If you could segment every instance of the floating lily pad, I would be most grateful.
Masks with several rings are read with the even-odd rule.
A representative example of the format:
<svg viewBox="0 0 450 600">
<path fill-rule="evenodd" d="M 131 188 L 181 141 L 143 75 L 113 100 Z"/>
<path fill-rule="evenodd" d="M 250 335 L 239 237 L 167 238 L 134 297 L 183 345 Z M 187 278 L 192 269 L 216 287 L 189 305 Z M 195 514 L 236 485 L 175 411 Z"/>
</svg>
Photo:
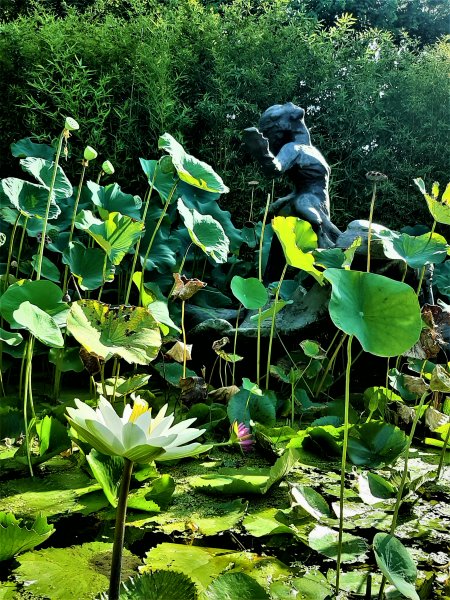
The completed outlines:
<svg viewBox="0 0 450 600">
<path fill-rule="evenodd" d="M 295 598 L 303 600 L 327 600 L 332 596 L 333 592 L 330 585 L 320 571 L 312 569 L 300 577 L 291 578 L 286 581 L 275 581 L 270 584 L 270 592 L 275 600 L 291 600 Z"/>
<path fill-rule="evenodd" d="M 317 525 L 310 533 L 308 539 L 308 543 L 311 548 L 328 557 L 336 560 L 338 555 L 338 532 L 327 527 Z M 342 550 L 341 561 L 349 563 L 364 560 L 369 546 L 363 538 L 344 532 L 342 540 Z"/>
<path fill-rule="evenodd" d="M 386 500 L 393 499 L 396 494 L 396 490 L 392 484 L 378 474 L 368 472 L 366 473 L 361 473 L 358 477 L 358 486 L 359 494 L 364 503 L 371 505 L 386 504 Z"/>
<path fill-rule="evenodd" d="M 132 364 L 148 364 L 157 356 L 161 343 L 159 327 L 154 319 L 145 308 L 123 306 L 115 307 L 92 300 L 82 300 L 73 303 L 67 321 L 68 330 L 88 352 L 96 354 L 106 360 L 117 355 Z"/>
<path fill-rule="evenodd" d="M 212 582 L 205 591 L 203 595 L 205 600 L 231 600 L 237 598 L 241 600 L 271 600 L 265 589 L 251 577 L 245 573 L 224 573 Z"/>
<path fill-rule="evenodd" d="M 34 594 L 57 600 L 65 600 L 72 598 L 94 599 L 98 594 L 108 588 L 112 549 L 112 544 L 100 542 L 94 542 L 67 548 L 51 548 L 26 553 L 19 558 L 20 565 L 14 571 L 14 575 L 17 581 L 27 585 L 27 589 Z M 123 576 L 127 577 L 133 574 L 141 561 L 124 548 L 123 555 Z"/>
<path fill-rule="evenodd" d="M 408 350 L 418 341 L 422 326 L 420 308 L 416 294 L 412 288 L 404 283 L 376 274 L 338 269 L 327 269 L 324 274 L 325 278 L 331 282 L 333 288 L 329 308 L 331 318 L 337 327 L 349 335 L 355 335 L 366 352 L 381 356 L 397 356 Z"/>
<path fill-rule="evenodd" d="M 20 523 L 20 520 L 16 519 L 12 513 L 0 512 L 0 562 L 11 558 L 23 552 L 27 551 L 44 542 L 55 531 L 53 525 L 49 525 L 45 517 L 41 516 L 36 517 L 35 521 L 28 527 Z"/>
<path fill-rule="evenodd" d="M 198 597 L 195 585 L 187 575 L 171 570 L 158 570 L 146 573 L 131 578 L 121 584 L 120 591 L 119 600 L 161 600 L 196 600 Z M 109 599 L 106 593 L 101 596 L 101 600 Z"/>
<path fill-rule="evenodd" d="M 284 534 L 293 535 L 296 533 L 295 529 L 285 522 L 285 515 L 276 508 L 269 508 L 252 513 L 244 518 L 243 525 L 248 532 L 253 536 L 258 538 L 263 536 Z"/>
<path fill-rule="evenodd" d="M 322 518 L 332 518 L 332 514 L 328 505 L 328 504 L 321 494 L 317 492 L 313 489 L 307 486 L 299 484 L 297 484 L 290 487 L 291 506 L 300 506 L 309 514 L 319 521 Z"/>
</svg>

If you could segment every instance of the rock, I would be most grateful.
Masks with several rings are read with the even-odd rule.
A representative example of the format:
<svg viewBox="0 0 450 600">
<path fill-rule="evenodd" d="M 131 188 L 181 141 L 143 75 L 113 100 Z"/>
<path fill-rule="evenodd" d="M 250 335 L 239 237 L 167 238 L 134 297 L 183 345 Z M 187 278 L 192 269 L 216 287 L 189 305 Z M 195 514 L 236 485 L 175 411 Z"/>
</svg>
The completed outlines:
<svg viewBox="0 0 450 600">
<path fill-rule="evenodd" d="M 361 246 L 357 249 L 356 253 L 360 255 L 367 255 L 367 245 L 369 225 L 369 221 L 365 220 L 355 220 L 350 223 L 345 231 L 340 234 L 336 242 L 336 247 L 346 249 L 351 246 L 354 240 L 361 236 L 362 242 Z M 384 231 L 391 231 L 386 227 L 372 222 L 371 255 L 370 257 L 384 259 L 385 257 L 382 242 L 378 236 Z"/>
</svg>

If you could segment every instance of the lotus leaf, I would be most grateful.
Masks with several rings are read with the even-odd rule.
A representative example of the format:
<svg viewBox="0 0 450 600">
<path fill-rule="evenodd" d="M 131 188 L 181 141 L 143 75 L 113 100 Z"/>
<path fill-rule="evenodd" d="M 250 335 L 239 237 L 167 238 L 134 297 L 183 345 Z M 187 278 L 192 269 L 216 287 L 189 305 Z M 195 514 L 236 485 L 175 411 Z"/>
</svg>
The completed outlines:
<svg viewBox="0 0 450 600">
<path fill-rule="evenodd" d="M 444 294 L 450 298 L 450 260 L 448 260 L 444 263 L 436 266 L 434 274 L 434 282 L 440 293 Z"/>
<path fill-rule="evenodd" d="M 420 600 L 414 585 L 417 578 L 417 571 L 416 566 L 408 551 L 399 540 L 390 534 L 382 533 L 377 533 L 374 538 L 373 545 L 375 556 L 378 566 L 388 581 L 394 585 L 397 590 L 407 598 L 414 600 Z"/>
<path fill-rule="evenodd" d="M 48 160 L 53 160 L 56 150 L 51 146 L 44 144 L 38 144 L 31 141 L 31 138 L 25 138 L 11 144 L 11 150 L 12 156 L 19 158 L 24 158 L 31 157 L 42 158 Z"/>
<path fill-rule="evenodd" d="M 181 198 L 177 202 L 178 210 L 190 235 L 191 241 L 200 248 L 217 263 L 226 263 L 229 250 L 229 241 L 225 233 L 221 224 L 212 217 L 208 215 L 203 215 L 194 209 L 190 209 L 185 206 Z"/>
<path fill-rule="evenodd" d="M 148 600 L 197 600 L 198 597 L 195 585 L 187 575 L 171 570 L 158 570 L 136 576 L 122 582 L 120 589 L 119 600 L 140 600 L 144 598 Z M 106 593 L 101 595 L 100 600 L 107 600 L 108 596 Z"/>
<path fill-rule="evenodd" d="M 52 181 L 54 168 L 54 163 L 48 160 L 41 158 L 29 157 L 19 161 L 24 171 L 32 175 L 40 184 L 49 189 Z M 55 197 L 55 200 L 59 200 L 71 197 L 73 193 L 73 189 L 71 184 L 61 167 L 58 165 L 53 188 L 53 193 Z"/>
<path fill-rule="evenodd" d="M 383 422 L 372 421 L 361 425 L 357 425 L 351 428 L 348 446 L 348 455 L 351 461 L 356 465 L 363 465 L 371 467 L 377 467 L 383 464 L 389 464 L 395 461 L 406 448 L 407 444 L 407 437 L 404 432 L 397 427 Z"/>
<path fill-rule="evenodd" d="M 180 179 L 193 186 L 209 192 L 227 193 L 229 190 L 224 184 L 222 180 L 209 165 L 201 161 L 186 153 L 183 147 L 169 134 L 167 133 L 159 138 L 158 147 L 164 150 L 171 156 L 173 164 Z"/>
<path fill-rule="evenodd" d="M 80 229 L 87 231 L 92 237 L 103 249 L 106 253 L 110 261 L 115 265 L 119 265 L 125 255 L 129 252 L 140 237 L 144 227 L 144 223 L 140 221 L 136 221 L 130 217 L 123 215 L 118 212 L 113 212 L 109 213 L 100 209 L 103 220 L 95 217 L 91 211 L 84 210 L 80 212 L 75 221 L 76 226 Z"/>
<path fill-rule="evenodd" d="M 308 539 L 308 544 L 311 548 L 332 559 L 336 559 L 338 554 L 338 532 L 322 525 L 317 525 L 310 533 Z M 344 532 L 342 540 L 342 549 L 341 562 L 350 563 L 360 561 L 365 558 L 368 546 L 363 538 Z"/>
<path fill-rule="evenodd" d="M 241 600 L 270 600 L 270 597 L 263 587 L 251 577 L 245 573 L 224 573 L 214 580 L 208 587 L 203 594 L 204 600 L 222 600 L 238 598 Z"/>
<path fill-rule="evenodd" d="M 44 311 L 27 301 L 20 303 L 20 307 L 13 312 L 14 321 L 22 328 L 26 329 L 36 337 L 41 342 L 51 347 L 60 348 L 64 347 L 64 341 L 59 327 L 53 318 Z"/>
<path fill-rule="evenodd" d="M 22 215 L 44 219 L 46 214 L 49 191 L 45 186 L 38 185 L 19 179 L 13 177 L 9 177 L 0 181 L 0 189 L 9 201 Z M 54 194 L 53 193 L 50 205 L 48 219 L 55 219 L 60 215 L 61 211 L 59 207 L 56 203 Z"/>
<path fill-rule="evenodd" d="M 413 180 L 414 181 L 424 196 L 431 214 L 436 222 L 448 225 L 450 225 L 450 182 L 446 187 L 440 200 L 438 199 L 439 191 L 439 184 L 435 183 L 432 188 L 432 193 L 428 194 L 426 191 L 425 185 L 421 177 Z"/>
<path fill-rule="evenodd" d="M 317 248 L 317 237 L 309 223 L 296 217 L 286 217 L 278 216 L 273 219 L 272 223 L 272 227 L 282 245 L 286 261 L 289 265 L 307 272 L 313 276 L 321 285 L 323 281 L 323 274 L 315 268 L 314 264 L 315 260 L 311 251 Z"/>
<path fill-rule="evenodd" d="M 355 335 L 365 351 L 381 356 L 397 356 L 408 350 L 418 341 L 422 326 L 420 307 L 414 290 L 408 285 L 377 274 L 336 269 L 327 269 L 323 275 L 332 285 L 332 294 L 329 306 L 330 316 L 337 327 L 349 335 Z"/>
<path fill-rule="evenodd" d="M 123 192 L 117 183 L 110 184 L 103 187 L 92 181 L 87 181 L 83 188 L 80 200 L 83 204 L 86 202 L 91 202 L 95 205 L 111 213 L 117 212 L 137 220 L 141 220 L 141 212 L 142 202 L 139 196 L 135 196 Z"/>
<path fill-rule="evenodd" d="M 107 360 L 114 356 L 118 356 L 132 364 L 149 364 L 157 356 L 161 343 L 161 337 L 157 323 L 146 309 L 126 306 L 113 307 L 94 300 L 83 300 L 72 303 L 67 322 L 68 330 L 88 352 L 96 354 L 104 360 Z"/>
<path fill-rule="evenodd" d="M 447 256 L 447 246 L 445 238 L 435 233 L 428 233 L 417 236 L 411 236 L 405 233 L 400 234 L 384 231 L 380 236 L 383 243 L 384 252 L 387 258 L 404 261 L 409 267 L 414 269 L 422 267 L 427 264 L 434 264 L 443 262 Z"/>
<path fill-rule="evenodd" d="M 99 288 L 105 281 L 112 281 L 114 278 L 114 272 L 110 260 L 106 260 L 105 266 L 105 254 L 103 250 L 99 248 L 87 248 L 80 242 L 76 241 L 70 243 L 63 253 L 63 262 L 69 266 L 71 274 L 77 278 L 78 283 L 82 290 L 93 290 Z"/>
</svg>

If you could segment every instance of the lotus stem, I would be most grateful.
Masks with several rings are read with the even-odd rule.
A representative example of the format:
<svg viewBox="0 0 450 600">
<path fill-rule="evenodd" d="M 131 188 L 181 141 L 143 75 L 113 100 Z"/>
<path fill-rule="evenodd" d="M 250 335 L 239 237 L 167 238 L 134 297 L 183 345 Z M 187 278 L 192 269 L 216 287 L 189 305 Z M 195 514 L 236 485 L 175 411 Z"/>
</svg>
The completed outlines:
<svg viewBox="0 0 450 600">
<path fill-rule="evenodd" d="M 276 315 L 276 309 L 281 288 L 288 266 L 286 263 L 285 265 L 276 289 L 274 301 L 274 309 L 272 317 L 267 358 L 266 375 L 266 388 L 268 389 L 269 385 L 270 373 L 270 367 L 271 355 L 274 333 L 275 329 Z"/>
<path fill-rule="evenodd" d="M 450 425 L 449 425 L 442 449 L 440 459 L 436 476 L 436 481 L 438 481 L 440 477 L 444 462 L 446 451 L 450 438 Z"/>
<path fill-rule="evenodd" d="M 260 282 L 262 283 L 262 256 L 264 237 L 267 218 L 269 208 L 271 200 L 271 195 L 268 193 L 262 224 L 259 244 L 258 267 L 258 277 Z M 259 386 L 260 380 L 260 370 L 261 348 L 261 316 L 262 310 L 260 307 L 258 310 L 257 335 L 257 372 L 256 381 Z"/>
<path fill-rule="evenodd" d="M 34 476 L 31 457 L 30 434 L 28 416 L 28 407 L 29 393 L 31 389 L 31 368 L 34 339 L 31 335 L 26 345 L 25 362 L 25 380 L 23 386 L 23 403 L 24 419 L 25 439 L 27 459 L 31 478 Z M 32 411 L 34 415 L 34 408 L 32 402 L 32 396 L 30 396 Z"/>
<path fill-rule="evenodd" d="M 344 494 L 345 484 L 346 464 L 348 440 L 350 392 L 350 376 L 352 360 L 351 355 L 351 348 L 353 339 L 353 335 L 348 337 L 347 346 L 347 360 L 346 369 L 345 390 L 344 413 L 344 434 L 342 454 L 341 469 L 340 494 L 339 501 L 339 523 L 338 546 L 337 564 L 336 571 L 336 595 L 339 591 L 343 534 L 344 514 Z"/>
<path fill-rule="evenodd" d="M 240 304 L 238 308 L 236 320 L 235 331 L 234 339 L 233 344 L 233 354 L 236 355 L 237 343 L 238 332 L 239 324 L 239 318 L 242 305 Z M 235 373 L 236 361 L 233 362 L 232 371 L 232 385 L 235 385 Z"/>
<path fill-rule="evenodd" d="M 114 540 L 112 555 L 110 582 L 108 600 L 119 600 L 121 578 L 122 562 L 122 555 L 123 549 L 125 528 L 127 505 L 127 501 L 133 466 L 133 462 L 125 457 L 119 494 L 115 525 Z"/>
<path fill-rule="evenodd" d="M 132 286 L 133 278 L 137 261 L 139 254 L 140 245 L 142 238 L 141 236 L 137 242 L 133 259 L 132 266 L 129 279 L 125 298 L 124 303 L 126 305 L 128 304 Z M 142 219 L 145 228 L 145 222 L 152 194 L 154 187 L 154 183 L 156 176 L 157 169 L 155 167 L 155 170 L 144 200 L 145 204 Z M 143 273 L 142 276 L 143 279 Z"/>
<path fill-rule="evenodd" d="M 321 392 L 323 386 L 325 382 L 326 378 L 336 359 L 338 353 L 346 338 L 346 334 L 343 334 L 326 368 L 319 384 L 317 391 L 315 393 L 315 397 L 317 398 Z"/>
<path fill-rule="evenodd" d="M 186 377 L 186 364 L 187 360 L 186 343 L 186 334 L 184 321 L 185 315 L 185 300 L 182 300 L 181 317 L 181 327 L 182 331 L 183 347 L 183 379 L 187 378 Z"/>
<path fill-rule="evenodd" d="M 390 535 L 394 535 L 396 527 L 400 507 L 402 503 L 402 498 L 408 472 L 409 453 L 415 431 L 425 400 L 429 393 L 427 390 L 421 397 L 419 404 L 415 410 L 415 414 L 405 451 L 405 457 L 403 471 L 397 494 L 396 502 L 392 519 L 390 531 Z M 383 576 L 380 587 L 378 599 L 381 600 L 383 596 L 384 589 L 386 582 L 386 578 Z"/>
<path fill-rule="evenodd" d="M 82 165 L 82 169 L 76 197 L 72 213 L 71 224 L 68 241 L 67 247 L 69 248 L 72 241 L 75 223 L 75 219 L 81 194 L 82 187 L 85 175 L 87 165 L 85 160 L 83 160 Z M 64 293 L 67 293 L 68 274 L 69 270 L 69 265 L 66 265 L 65 267 L 63 283 L 63 289 Z"/>
<path fill-rule="evenodd" d="M 46 233 L 52 197 L 57 174 L 57 170 L 61 152 L 63 140 L 69 135 L 68 131 L 64 129 L 60 136 L 54 163 L 52 177 L 49 189 L 48 197 L 41 238 L 38 254 L 38 258 L 36 268 L 36 280 L 40 280 L 43 256 L 45 244 Z"/>
<path fill-rule="evenodd" d="M 9 276 L 11 260 L 15 237 L 16 232 L 19 220 L 21 215 L 19 213 L 16 218 L 14 223 L 13 228 L 11 235 L 9 244 L 7 262 L 5 276 L 4 280 L 3 291 L 5 291 L 9 286 Z"/>
<path fill-rule="evenodd" d="M 179 180 L 176 180 L 171 189 L 160 216 L 153 232 L 143 259 L 142 266 L 142 273 L 143 275 L 146 268 L 146 263 L 158 231 L 165 216 L 172 199 L 177 187 Z M 144 285 L 144 275 L 142 276 L 140 288 L 140 294 L 142 298 L 142 294 Z"/>
<path fill-rule="evenodd" d="M 419 281 L 416 293 L 418 297 L 419 296 L 422 286 L 424 276 L 425 272 L 425 265 L 424 265 L 421 270 Z M 436 226 L 436 220 L 433 221 L 432 229 L 431 229 L 428 241 L 425 247 L 426 249 L 426 247 L 431 240 Z"/>
<path fill-rule="evenodd" d="M 370 261 L 371 247 L 372 227 L 373 215 L 376 196 L 377 184 L 375 180 L 373 183 L 373 190 L 370 208 L 369 218 L 368 239 L 367 244 L 368 242 L 367 255 L 367 272 L 370 272 Z"/>
</svg>

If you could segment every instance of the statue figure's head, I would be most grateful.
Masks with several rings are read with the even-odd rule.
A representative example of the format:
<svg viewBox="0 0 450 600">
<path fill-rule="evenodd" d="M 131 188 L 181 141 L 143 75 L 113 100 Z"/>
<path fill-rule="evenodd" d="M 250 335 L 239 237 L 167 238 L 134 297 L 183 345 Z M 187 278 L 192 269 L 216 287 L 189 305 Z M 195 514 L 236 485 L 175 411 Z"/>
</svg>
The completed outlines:
<svg viewBox="0 0 450 600">
<path fill-rule="evenodd" d="M 310 145 L 310 135 L 304 121 L 305 112 L 303 108 L 295 105 L 291 102 L 281 105 L 277 104 L 270 107 L 263 113 L 260 119 L 259 126 L 260 131 L 269 139 L 269 143 L 274 152 L 278 152 L 284 144 L 295 140 L 306 145 Z"/>
</svg>

